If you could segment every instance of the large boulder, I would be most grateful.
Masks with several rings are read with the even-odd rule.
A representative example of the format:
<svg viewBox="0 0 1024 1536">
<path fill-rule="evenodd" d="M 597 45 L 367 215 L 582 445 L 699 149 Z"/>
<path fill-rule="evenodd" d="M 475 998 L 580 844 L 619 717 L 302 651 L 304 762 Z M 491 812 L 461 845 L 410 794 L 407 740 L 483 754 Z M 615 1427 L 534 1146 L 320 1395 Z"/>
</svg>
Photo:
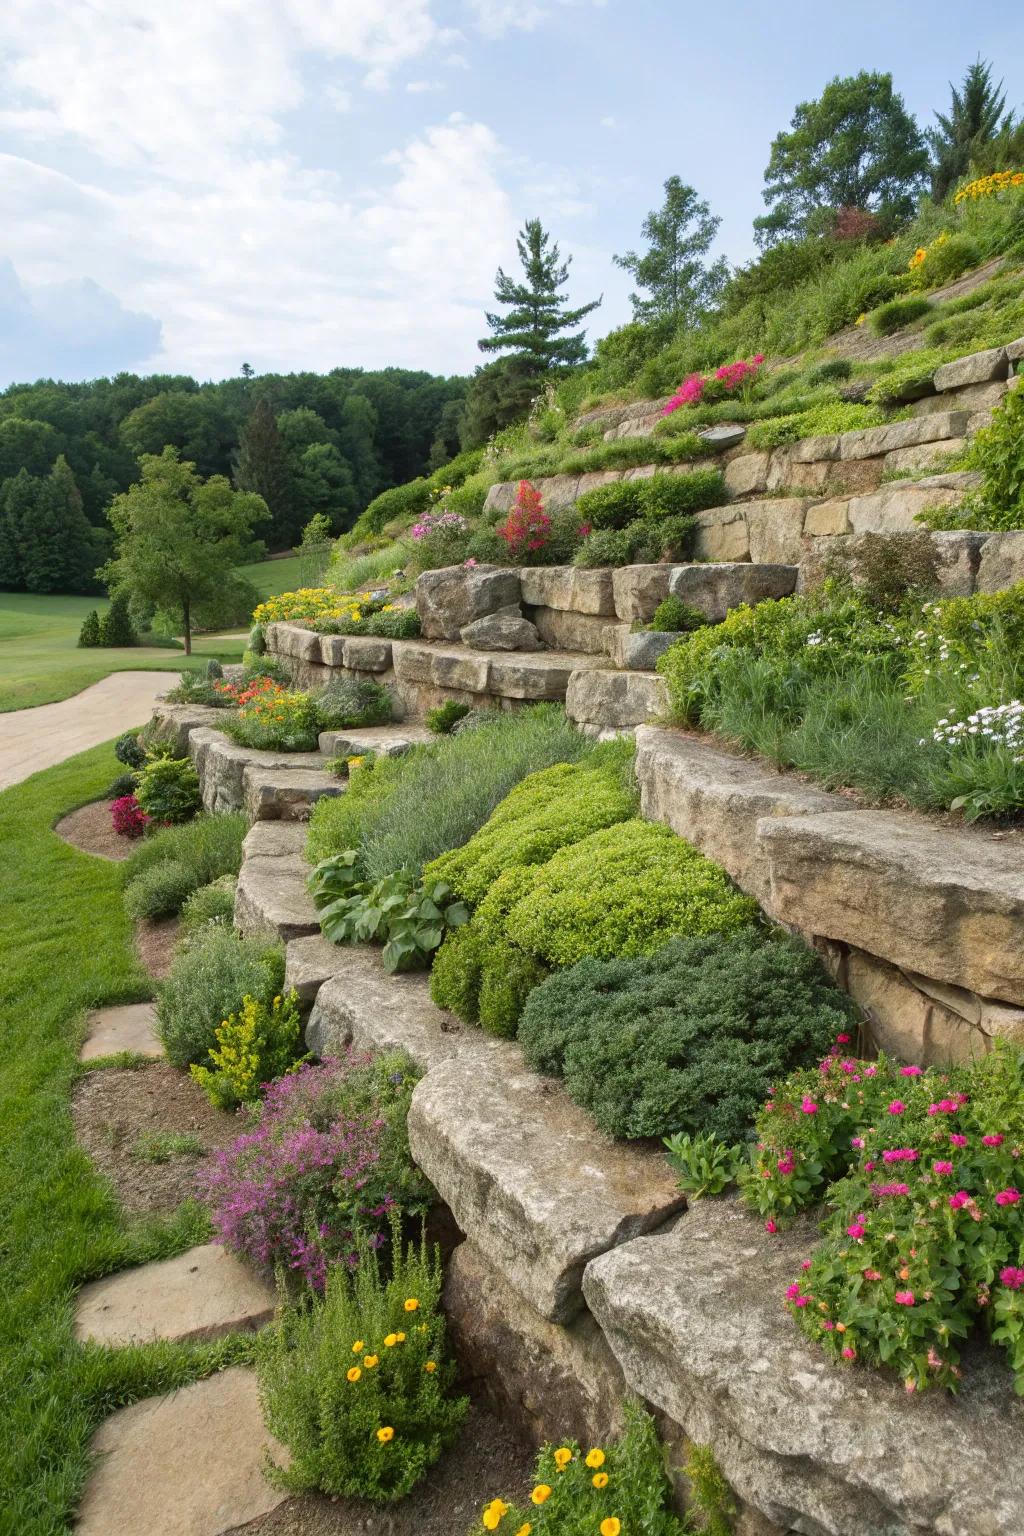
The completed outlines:
<svg viewBox="0 0 1024 1536">
<path fill-rule="evenodd" d="M 758 854 L 767 861 L 770 878 L 769 909 L 773 917 L 807 932 L 847 943 L 900 966 L 1013 1005 L 1024 1005 L 1024 875 L 1018 846 L 997 839 L 989 832 L 935 826 L 906 814 L 864 810 L 851 814 L 823 814 L 760 822 L 757 829 Z"/>
<path fill-rule="evenodd" d="M 663 715 L 667 707 L 667 694 L 664 679 L 656 673 L 637 671 L 596 670 L 574 671 L 569 679 L 566 697 L 566 711 L 570 719 L 578 724 L 613 731 L 628 729 Z"/>
<path fill-rule="evenodd" d="M 555 567 L 525 567 L 520 572 L 521 593 L 523 604 L 572 611 L 580 614 L 611 618 L 615 617 L 615 607 L 612 570 L 606 568 L 586 569 L 569 566 Z"/>
<path fill-rule="evenodd" d="M 698 558 L 717 562 L 746 561 L 750 559 L 750 538 L 744 504 L 734 504 L 703 511 L 697 514 L 697 526 L 694 536 L 694 552 Z"/>
<path fill-rule="evenodd" d="M 584 1277 L 584 1294 L 633 1390 L 682 1427 L 689 1440 L 708 1445 L 735 1492 L 783 1529 L 818 1536 L 1013 1536 L 1024 1527 L 1024 1485 L 1018 1472 L 1024 1407 L 1014 1394 L 1003 1352 L 972 1348 L 965 1353 L 963 1388 L 954 1398 L 937 1390 L 911 1399 L 891 1374 L 835 1366 L 803 1336 L 783 1306 L 784 1294 L 817 1236 L 813 1221 L 798 1222 L 788 1233 L 769 1236 L 761 1224 L 734 1201 L 704 1199 L 667 1230 L 616 1248 L 591 1262 Z"/>
<path fill-rule="evenodd" d="M 720 623 L 732 609 L 745 603 L 753 605 L 768 599 L 776 599 L 792 594 L 796 586 L 797 564 L 756 564 L 748 562 L 720 563 L 707 562 L 672 567 L 668 592 L 701 612 L 710 623 Z"/>
<path fill-rule="evenodd" d="M 623 622 L 650 622 L 657 607 L 669 593 L 669 582 L 674 568 L 666 563 L 628 565 L 613 571 L 613 585 L 616 616 Z"/>
<path fill-rule="evenodd" d="M 461 640 L 472 648 L 484 651 L 536 651 L 544 649 L 545 645 L 535 625 L 523 616 L 518 604 L 500 609 L 493 613 L 475 620 L 461 630 Z"/>
<path fill-rule="evenodd" d="M 416 604 L 423 636 L 428 639 L 458 640 L 462 629 L 473 621 L 521 601 L 519 574 L 514 570 L 486 566 L 468 567 L 459 565 L 421 573 L 416 584 Z"/>
<path fill-rule="evenodd" d="M 977 576 L 977 588 L 980 592 L 991 593 L 1001 591 L 1024 581 L 1024 531 L 1008 531 L 990 534 L 984 538 Z"/>
<path fill-rule="evenodd" d="M 934 374 L 934 385 L 939 394 L 998 379 L 1005 379 L 1009 371 L 1009 363 L 1006 347 L 997 347 L 965 356 L 939 367 Z"/>
</svg>

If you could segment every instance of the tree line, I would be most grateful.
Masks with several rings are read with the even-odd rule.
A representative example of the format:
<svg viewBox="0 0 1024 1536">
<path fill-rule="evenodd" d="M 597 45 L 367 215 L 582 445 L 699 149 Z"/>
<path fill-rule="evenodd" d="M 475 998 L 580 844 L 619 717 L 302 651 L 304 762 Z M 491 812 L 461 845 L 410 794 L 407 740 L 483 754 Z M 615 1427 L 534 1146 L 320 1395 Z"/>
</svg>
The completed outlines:
<svg viewBox="0 0 1024 1536">
<path fill-rule="evenodd" d="M 273 551 L 292 547 L 312 515 L 326 514 L 335 533 L 346 529 L 375 495 L 445 462 L 459 449 L 459 423 L 467 380 L 402 369 L 336 369 L 327 374 L 260 375 L 245 364 L 239 377 L 203 385 L 188 376 L 127 374 L 78 384 L 47 380 L 11 386 L 0 393 L 0 588 L 38 592 L 102 592 L 96 572 L 113 550 L 108 512 L 115 499 L 140 480 L 143 460 L 171 446 L 203 479 L 220 476 L 263 499 L 267 509 L 258 532 Z"/>
</svg>

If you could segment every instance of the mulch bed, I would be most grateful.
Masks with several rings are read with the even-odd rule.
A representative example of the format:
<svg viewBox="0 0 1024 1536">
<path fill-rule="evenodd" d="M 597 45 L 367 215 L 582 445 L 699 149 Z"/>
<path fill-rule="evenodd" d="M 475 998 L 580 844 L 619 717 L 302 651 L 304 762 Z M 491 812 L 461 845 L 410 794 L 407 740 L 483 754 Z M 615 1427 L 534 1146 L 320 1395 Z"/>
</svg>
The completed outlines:
<svg viewBox="0 0 1024 1536">
<path fill-rule="evenodd" d="M 179 917 L 175 916 L 160 920 L 142 919 L 135 926 L 135 945 L 142 966 L 155 981 L 165 980 L 169 972 L 175 948 L 180 936 L 181 922 Z"/>
<path fill-rule="evenodd" d="M 115 832 L 112 825 L 109 800 L 104 799 L 87 804 L 63 817 L 54 827 L 56 835 L 72 846 L 84 852 L 113 861 L 121 861 L 128 857 L 134 846 L 134 841 Z"/>
<path fill-rule="evenodd" d="M 527 1503 L 536 1452 L 520 1443 L 488 1408 L 474 1404 L 458 1442 L 406 1499 L 382 1509 L 361 1501 L 308 1495 L 291 1499 L 269 1515 L 226 1534 L 234 1536 L 243 1528 L 246 1536 L 460 1536 L 480 1525 L 482 1509 L 493 1497 L 514 1495 L 520 1503 Z"/>
<path fill-rule="evenodd" d="M 140 1139 L 151 1133 L 165 1131 L 197 1136 L 206 1153 L 231 1141 L 239 1132 L 234 1116 L 213 1108 L 200 1088 L 189 1076 L 163 1062 L 132 1070 L 107 1068 L 82 1074 L 74 1087 L 72 1109 L 77 1139 L 101 1172 L 110 1179 L 119 1202 L 131 1215 L 171 1212 L 184 1200 L 195 1195 L 195 1176 L 208 1157 L 191 1154 L 174 1154 L 165 1162 L 146 1161 L 136 1150 Z"/>
</svg>

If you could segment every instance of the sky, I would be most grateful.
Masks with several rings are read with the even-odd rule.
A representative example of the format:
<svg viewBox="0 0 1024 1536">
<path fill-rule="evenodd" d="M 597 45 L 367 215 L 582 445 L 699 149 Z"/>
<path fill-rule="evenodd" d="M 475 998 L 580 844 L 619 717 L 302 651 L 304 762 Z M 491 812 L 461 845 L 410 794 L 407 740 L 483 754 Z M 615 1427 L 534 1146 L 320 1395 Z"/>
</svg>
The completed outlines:
<svg viewBox="0 0 1024 1536">
<path fill-rule="evenodd" d="M 611 256 L 641 245 L 640 226 L 670 174 L 692 183 L 722 219 L 717 248 L 735 264 L 748 259 L 771 139 L 834 75 L 886 69 L 924 127 L 976 54 L 994 61 L 1016 107 L 1024 109 L 1024 8 L 1015 0 L 930 0 L 925 8 L 877 0 L 721 0 L 714 5 L 658 0 L 4 0 L 0 8 L 0 386 L 45 375 L 79 380 L 125 369 L 224 378 L 248 362 L 259 372 L 395 365 L 461 374 L 486 361 L 477 348 L 498 265 L 516 268 L 515 233 L 527 217 L 539 216 L 572 259 L 572 300 L 604 299 L 587 324 L 591 340 L 630 319 L 629 280 Z"/>
</svg>

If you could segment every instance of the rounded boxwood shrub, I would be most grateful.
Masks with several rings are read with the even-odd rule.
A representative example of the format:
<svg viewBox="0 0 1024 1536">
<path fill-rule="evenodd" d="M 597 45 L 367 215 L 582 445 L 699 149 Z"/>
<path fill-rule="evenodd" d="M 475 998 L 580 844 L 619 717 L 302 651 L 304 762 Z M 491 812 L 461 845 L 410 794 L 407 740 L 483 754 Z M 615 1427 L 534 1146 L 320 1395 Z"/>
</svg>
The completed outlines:
<svg viewBox="0 0 1024 1536">
<path fill-rule="evenodd" d="M 668 595 L 656 608 L 651 620 L 650 629 L 655 632 L 678 633 L 690 632 L 704 626 L 710 622 L 704 614 L 675 595 Z"/>
<path fill-rule="evenodd" d="M 851 1029 L 855 1010 L 850 999 L 829 982 L 817 957 L 799 941 L 749 928 L 725 935 L 674 940 L 650 957 L 601 961 L 590 958 L 552 976 L 529 995 L 518 1029 L 527 1060 L 539 1071 L 564 1077 L 568 1092 L 609 1134 L 630 1139 L 681 1132 L 713 1134 L 730 1143 L 743 1139 L 772 1086 L 795 1067 L 823 1056 L 838 1032 Z"/>
<path fill-rule="evenodd" d="M 216 1030 L 223 1021 L 240 1010 L 247 995 L 269 1006 L 284 983 L 284 955 L 282 949 L 258 940 L 240 938 L 232 929 L 216 924 L 205 927 L 193 941 L 176 955 L 168 977 L 161 986 L 157 1007 L 158 1031 L 169 1061 L 179 1068 L 206 1061 L 211 1046 L 216 1046 Z"/>
<path fill-rule="evenodd" d="M 124 903 L 128 916 L 134 920 L 145 918 L 154 919 L 176 914 L 195 888 L 193 874 L 187 865 L 179 860 L 167 859 L 142 871 L 125 890 Z"/>
<path fill-rule="evenodd" d="M 932 309 L 932 303 L 922 296 L 910 296 L 894 299 L 881 305 L 870 313 L 869 320 L 870 328 L 875 335 L 881 337 L 888 336 L 918 320 Z"/>
</svg>

